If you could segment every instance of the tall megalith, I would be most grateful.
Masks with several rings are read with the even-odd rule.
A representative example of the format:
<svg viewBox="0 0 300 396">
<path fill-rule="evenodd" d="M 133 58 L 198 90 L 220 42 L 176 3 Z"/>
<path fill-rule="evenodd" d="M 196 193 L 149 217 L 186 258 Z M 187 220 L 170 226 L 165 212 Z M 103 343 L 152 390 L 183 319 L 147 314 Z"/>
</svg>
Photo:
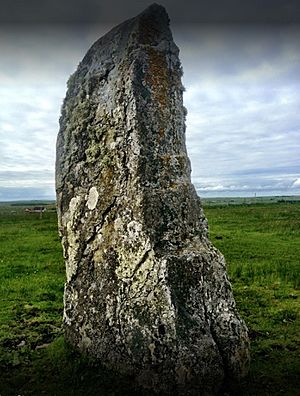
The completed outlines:
<svg viewBox="0 0 300 396">
<path fill-rule="evenodd" d="M 62 109 L 57 145 L 56 180 L 59 227 L 66 265 L 66 280 L 64 296 L 64 326 L 66 339 L 77 348 L 117 371 L 133 375 L 139 383 L 160 392 L 209 395 L 216 393 L 226 378 L 239 378 L 246 372 L 249 359 L 247 330 L 236 309 L 223 257 L 208 239 L 207 224 L 201 205 L 190 179 L 190 164 L 185 147 L 185 112 L 182 99 L 181 67 L 178 55 L 179 50 L 173 41 L 168 16 L 163 7 L 154 4 L 139 15 L 114 28 L 91 47 L 68 82 L 68 88 Z"/>
</svg>

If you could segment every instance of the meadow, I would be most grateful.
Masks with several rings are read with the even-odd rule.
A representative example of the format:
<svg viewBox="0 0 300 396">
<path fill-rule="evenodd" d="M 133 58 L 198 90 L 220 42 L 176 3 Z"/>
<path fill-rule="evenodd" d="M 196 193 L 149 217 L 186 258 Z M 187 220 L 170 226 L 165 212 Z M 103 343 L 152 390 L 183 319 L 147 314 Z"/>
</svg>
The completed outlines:
<svg viewBox="0 0 300 396">
<path fill-rule="evenodd" d="M 47 211 L 41 215 L 34 213 L 25 213 L 24 203 L 0 204 L 0 357 L 0 396 L 15 395 L 147 395 L 132 387 L 130 378 L 120 378 L 89 359 L 81 356 L 64 342 L 61 326 L 64 279 L 64 264 L 57 229 L 55 205 L 47 202 Z M 248 327 L 251 340 L 252 363 L 248 377 L 239 384 L 225 390 L 223 395 L 291 395 L 300 395 L 300 322 L 299 318 L 300 280 L 299 260 L 300 254 L 300 202 L 284 200 L 256 201 L 223 200 L 204 200 L 205 212 L 209 222 L 210 238 L 225 256 L 238 308 Z"/>
</svg>

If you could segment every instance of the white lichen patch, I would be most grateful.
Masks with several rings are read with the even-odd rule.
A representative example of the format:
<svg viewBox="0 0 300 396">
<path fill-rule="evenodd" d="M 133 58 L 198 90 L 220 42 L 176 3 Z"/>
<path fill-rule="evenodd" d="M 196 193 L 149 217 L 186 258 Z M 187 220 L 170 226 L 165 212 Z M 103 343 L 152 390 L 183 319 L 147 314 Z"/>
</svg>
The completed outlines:
<svg viewBox="0 0 300 396">
<path fill-rule="evenodd" d="M 91 210 L 95 209 L 98 201 L 99 195 L 99 194 L 96 187 L 94 185 L 89 191 L 88 200 L 87 198 L 87 203 L 86 203 L 89 210 Z"/>
<path fill-rule="evenodd" d="M 80 196 L 74 196 L 70 201 L 68 210 L 62 215 L 61 220 L 61 225 L 64 227 L 68 226 L 68 222 L 69 224 L 70 222 L 69 227 L 72 225 L 75 215 L 76 217 L 76 212 L 81 200 Z"/>
<path fill-rule="evenodd" d="M 135 241 L 140 237 L 140 234 L 142 230 L 142 224 L 137 222 L 133 220 L 127 225 L 128 237 L 130 240 Z"/>
<path fill-rule="evenodd" d="M 80 196 L 76 196 L 74 197 L 70 200 L 69 207 L 69 213 L 71 219 L 74 215 L 74 213 L 75 213 L 79 203 L 80 203 Z"/>
</svg>

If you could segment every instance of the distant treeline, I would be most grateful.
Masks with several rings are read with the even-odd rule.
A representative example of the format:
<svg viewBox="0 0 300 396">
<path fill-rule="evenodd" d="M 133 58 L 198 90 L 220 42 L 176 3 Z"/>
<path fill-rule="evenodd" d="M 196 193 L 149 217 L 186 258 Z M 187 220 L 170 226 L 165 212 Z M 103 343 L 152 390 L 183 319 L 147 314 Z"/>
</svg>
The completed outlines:
<svg viewBox="0 0 300 396">
<path fill-rule="evenodd" d="M 20 202 L 16 203 L 11 203 L 10 206 L 18 207 L 21 206 L 45 206 L 53 204 L 52 202 Z"/>
<path fill-rule="evenodd" d="M 293 200 L 281 199 L 276 202 L 280 203 L 282 202 L 289 203 L 300 203 L 300 200 Z"/>
</svg>

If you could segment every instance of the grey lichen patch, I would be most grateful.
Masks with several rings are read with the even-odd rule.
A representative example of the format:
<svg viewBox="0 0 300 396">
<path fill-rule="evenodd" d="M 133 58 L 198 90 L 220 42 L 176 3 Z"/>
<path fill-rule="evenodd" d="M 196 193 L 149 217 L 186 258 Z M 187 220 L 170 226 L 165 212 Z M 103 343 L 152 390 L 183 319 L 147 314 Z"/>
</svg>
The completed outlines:
<svg viewBox="0 0 300 396">
<path fill-rule="evenodd" d="M 90 190 L 88 195 L 87 206 L 89 210 L 92 210 L 96 208 L 99 196 L 99 194 L 96 187 L 94 185 Z"/>
<path fill-rule="evenodd" d="M 78 266 L 78 257 L 77 257 L 80 247 L 78 230 L 76 229 L 76 225 L 80 214 L 80 210 L 79 210 L 82 200 L 80 196 L 74 196 L 70 201 L 69 206 L 69 210 L 65 212 L 64 216 L 62 218 L 62 223 L 67 231 L 67 232 L 64 238 L 63 248 L 64 250 L 64 255 L 66 259 L 66 273 L 67 281 L 68 283 L 75 274 L 76 274 Z"/>
<path fill-rule="evenodd" d="M 140 15 L 122 24 L 97 41 L 88 52 L 69 81 L 67 94 L 63 106 L 57 145 L 56 184 L 59 226 L 65 257 L 67 279 L 64 296 L 64 326 L 66 339 L 77 348 L 98 359 L 107 366 L 133 376 L 136 382 L 161 394 L 192 395 L 217 395 L 226 375 L 231 380 L 240 378 L 246 373 L 249 360 L 247 328 L 237 312 L 226 272 L 225 260 L 208 239 L 207 221 L 190 177 L 191 170 L 185 144 L 185 111 L 182 100 L 181 67 L 176 46 L 173 41 L 166 12 L 161 6 L 153 5 Z"/>
<path fill-rule="evenodd" d="M 70 238 L 68 242 L 69 242 L 68 251 L 68 258 L 66 262 L 66 274 L 67 282 L 71 281 L 72 276 L 76 274 L 78 266 L 78 264 L 77 255 L 79 246 L 78 245 L 75 238 Z"/>
<path fill-rule="evenodd" d="M 73 315 L 76 310 L 78 302 L 78 291 L 74 288 L 69 283 L 65 285 L 64 292 L 64 312 L 63 316 L 64 322 L 65 323 L 70 326 L 71 325 L 73 320 L 74 320 L 74 316 Z"/>
</svg>

